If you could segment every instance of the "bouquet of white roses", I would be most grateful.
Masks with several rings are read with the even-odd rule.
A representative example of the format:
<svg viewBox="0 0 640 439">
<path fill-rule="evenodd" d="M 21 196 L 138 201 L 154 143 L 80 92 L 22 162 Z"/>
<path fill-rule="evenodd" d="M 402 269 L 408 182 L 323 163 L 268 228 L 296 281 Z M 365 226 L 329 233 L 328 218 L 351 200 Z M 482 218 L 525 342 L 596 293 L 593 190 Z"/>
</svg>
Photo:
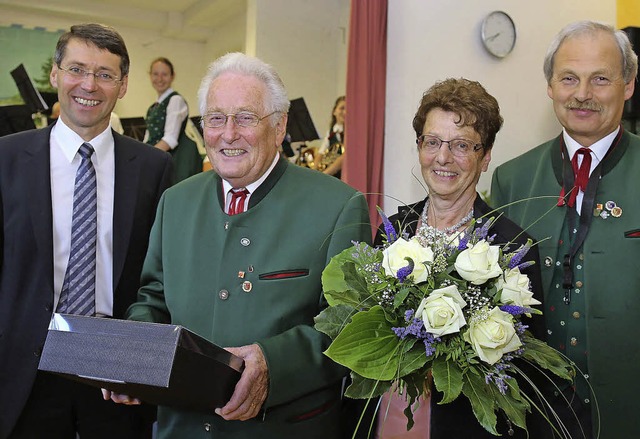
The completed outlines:
<svg viewBox="0 0 640 439">
<path fill-rule="evenodd" d="M 322 275 L 324 293 L 329 305 L 316 319 L 316 328 L 330 337 L 332 342 L 325 354 L 351 371 L 352 382 L 345 394 L 353 398 L 374 398 L 395 386 L 407 396 L 407 429 L 413 425 L 412 408 L 421 394 L 429 391 L 428 378 L 430 374 L 437 390 L 443 394 L 442 403 L 448 403 L 463 395 L 468 398 L 476 418 L 487 431 L 496 435 L 497 411 L 502 410 L 511 423 L 526 430 L 525 415 L 531 411 L 530 397 L 521 392 L 515 377 L 521 370 L 512 360 L 519 358 L 571 381 L 573 370 L 561 354 L 532 336 L 522 317 L 542 313 L 532 307 L 539 304 L 529 287 L 529 278 L 520 271 L 530 263 L 521 263 L 532 242 L 511 253 L 506 253 L 487 236 L 492 220 L 487 221 L 482 227 L 469 229 L 453 239 L 438 239 L 424 246 L 416 238 L 408 239 L 399 236 L 382 213 L 387 242 L 383 248 L 374 248 L 365 243 L 358 243 L 332 258 Z"/>
</svg>

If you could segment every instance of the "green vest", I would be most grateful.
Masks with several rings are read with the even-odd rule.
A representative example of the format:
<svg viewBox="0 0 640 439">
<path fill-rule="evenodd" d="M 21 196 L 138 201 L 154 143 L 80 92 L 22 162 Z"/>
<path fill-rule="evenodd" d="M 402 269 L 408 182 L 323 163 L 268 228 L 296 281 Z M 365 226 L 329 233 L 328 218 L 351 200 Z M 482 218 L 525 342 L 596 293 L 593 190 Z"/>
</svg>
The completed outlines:
<svg viewBox="0 0 640 439">
<path fill-rule="evenodd" d="M 615 203 L 622 211 L 619 217 L 596 212 L 583 245 L 573 260 L 574 285 L 569 306 L 563 303 L 564 292 L 559 271 L 567 250 L 567 237 L 573 231 L 566 229 L 567 206 L 556 206 L 561 187 L 562 163 L 559 138 L 549 141 L 498 167 L 493 174 L 491 197 L 494 208 L 504 206 L 504 213 L 538 240 L 545 296 L 544 311 L 548 328 L 552 332 L 548 340 L 557 347 L 562 343 L 566 353 L 587 375 L 597 401 L 578 383 L 578 396 L 591 404 L 594 423 L 597 429 L 598 410 L 601 423 L 601 439 L 640 438 L 640 423 L 634 421 L 640 411 L 640 381 L 636 378 L 640 367 L 640 328 L 638 321 L 640 314 L 640 198 L 637 191 L 640 168 L 640 138 L 625 131 L 619 143 L 603 162 L 602 175 L 595 197 L 596 204 Z M 583 212 L 591 216 L 595 212 Z"/>
<path fill-rule="evenodd" d="M 202 158 L 199 153 L 195 142 L 187 136 L 185 130 L 188 120 L 188 116 L 183 122 L 180 129 L 180 133 L 177 146 L 169 151 L 173 158 L 174 170 L 174 184 L 202 171 Z M 154 145 L 160 141 L 164 135 L 165 124 L 166 120 L 166 112 L 170 99 L 179 93 L 174 91 L 161 102 L 155 104 L 149 107 L 145 120 L 147 125 L 147 129 L 149 133 L 148 144 Z"/>
</svg>

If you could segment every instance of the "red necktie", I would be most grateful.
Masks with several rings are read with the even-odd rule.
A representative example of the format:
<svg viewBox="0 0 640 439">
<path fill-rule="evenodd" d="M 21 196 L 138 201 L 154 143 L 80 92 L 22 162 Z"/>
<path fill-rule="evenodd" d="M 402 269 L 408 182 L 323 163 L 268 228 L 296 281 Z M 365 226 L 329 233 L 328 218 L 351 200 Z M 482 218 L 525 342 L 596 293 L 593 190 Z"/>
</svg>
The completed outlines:
<svg viewBox="0 0 640 439">
<path fill-rule="evenodd" d="M 248 189 L 241 189 L 237 190 L 232 190 L 232 194 L 230 203 L 228 211 L 228 215 L 235 215 L 241 213 L 245 211 L 245 200 L 249 193 Z"/>
<path fill-rule="evenodd" d="M 591 149 L 582 147 L 578 149 L 574 155 L 571 162 L 575 177 L 575 188 L 571 193 L 567 205 L 574 208 L 576 199 L 578 193 L 578 189 L 585 193 L 588 182 L 592 160 L 591 153 Z M 578 168 L 578 159 L 579 155 L 583 155 L 582 162 Z"/>
</svg>

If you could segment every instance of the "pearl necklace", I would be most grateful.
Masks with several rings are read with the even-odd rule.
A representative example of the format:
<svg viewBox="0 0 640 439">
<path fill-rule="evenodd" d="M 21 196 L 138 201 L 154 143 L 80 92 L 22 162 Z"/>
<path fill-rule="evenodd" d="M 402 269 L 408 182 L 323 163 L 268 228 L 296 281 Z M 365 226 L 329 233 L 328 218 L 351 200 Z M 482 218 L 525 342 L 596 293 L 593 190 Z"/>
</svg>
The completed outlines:
<svg viewBox="0 0 640 439">
<path fill-rule="evenodd" d="M 474 211 L 473 206 L 471 209 L 459 222 L 442 230 L 436 228 L 428 225 L 428 211 L 430 204 L 429 198 L 427 197 L 421 218 L 421 225 L 416 232 L 416 237 L 423 246 L 430 246 L 436 244 L 436 243 L 447 244 L 451 241 L 452 235 L 457 235 L 458 230 L 472 219 Z"/>
</svg>

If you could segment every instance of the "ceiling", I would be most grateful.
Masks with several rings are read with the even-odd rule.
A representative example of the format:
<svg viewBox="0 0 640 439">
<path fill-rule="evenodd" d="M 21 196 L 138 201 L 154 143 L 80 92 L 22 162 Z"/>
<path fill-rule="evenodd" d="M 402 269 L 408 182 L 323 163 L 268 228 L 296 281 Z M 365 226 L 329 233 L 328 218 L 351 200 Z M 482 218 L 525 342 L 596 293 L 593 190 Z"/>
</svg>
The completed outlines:
<svg viewBox="0 0 640 439">
<path fill-rule="evenodd" d="M 99 22 L 114 26 L 124 26 L 158 32 L 165 37 L 197 42 L 206 42 L 216 29 L 246 14 L 247 0 L 0 0 L 1 10 L 13 10 L 24 13 L 32 13 L 68 19 L 80 22 Z"/>
</svg>

